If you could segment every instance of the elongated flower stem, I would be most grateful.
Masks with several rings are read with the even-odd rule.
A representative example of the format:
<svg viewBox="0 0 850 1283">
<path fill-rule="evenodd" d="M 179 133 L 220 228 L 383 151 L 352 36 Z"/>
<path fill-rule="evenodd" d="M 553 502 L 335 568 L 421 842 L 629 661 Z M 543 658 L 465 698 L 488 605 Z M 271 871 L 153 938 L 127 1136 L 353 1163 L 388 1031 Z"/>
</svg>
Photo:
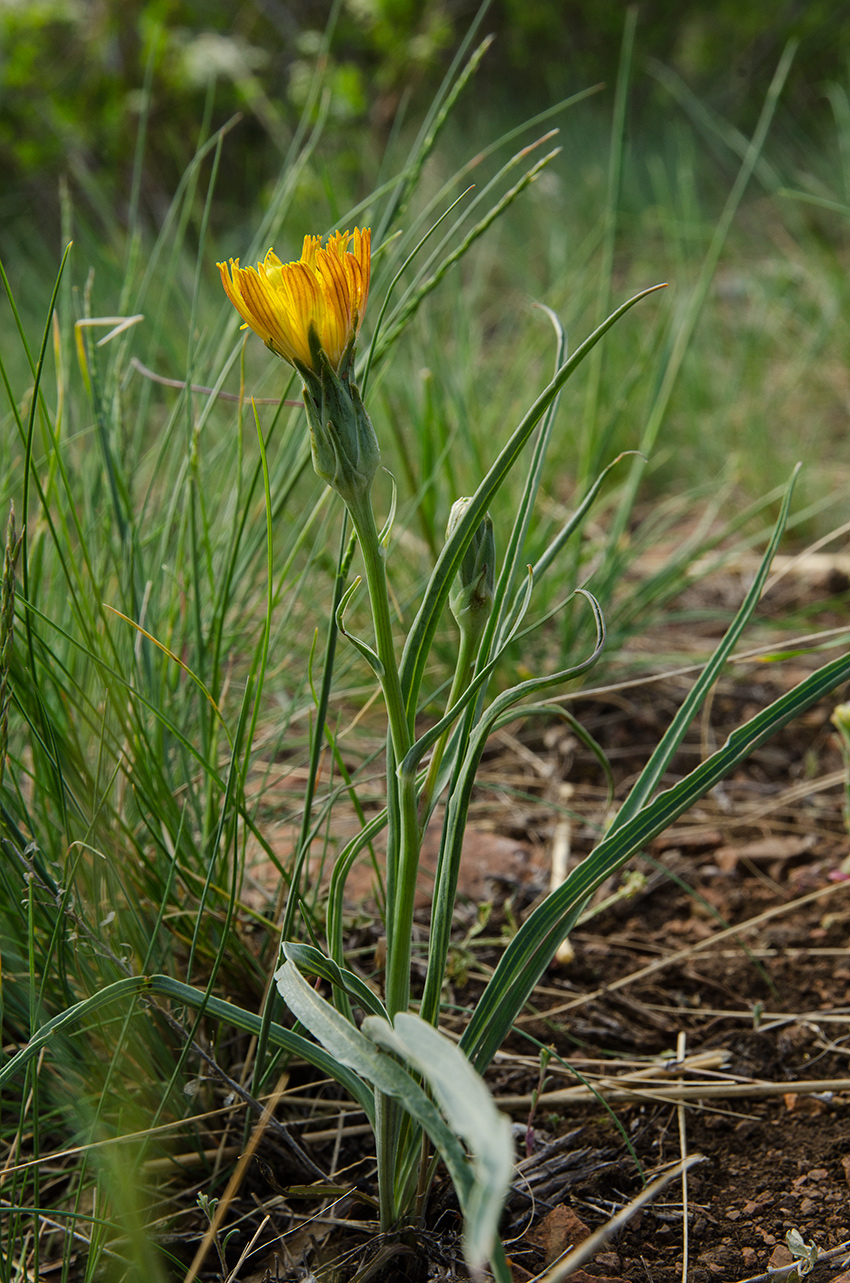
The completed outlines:
<svg viewBox="0 0 850 1283">
<path fill-rule="evenodd" d="M 387 964 L 385 1001 L 390 1017 L 408 1008 L 411 940 L 416 879 L 418 869 L 421 837 L 416 808 L 415 781 L 409 777 L 399 780 L 391 763 L 387 778 L 388 793 L 396 793 L 399 821 L 399 851 L 388 853 L 388 861 L 395 861 L 395 875 L 387 880 L 394 889 L 393 901 L 387 903 Z M 369 495 L 358 501 L 349 501 L 349 509 L 360 543 L 373 615 L 377 654 L 382 666 L 382 685 L 389 723 L 391 744 L 396 763 L 402 761 L 413 740 L 407 719 L 393 642 L 386 575 L 385 554 L 377 529 Z"/>
<path fill-rule="evenodd" d="M 458 654 L 451 689 L 446 704 L 446 710 L 451 709 L 460 698 L 469 683 L 480 635 L 463 629 L 460 635 Z M 425 781 L 419 798 L 419 815 L 421 826 L 426 825 L 430 814 L 433 797 L 442 760 L 448 740 L 453 728 L 449 726 L 443 733 L 435 746 Z"/>
<path fill-rule="evenodd" d="M 386 573 L 385 551 L 380 540 L 369 495 L 356 502 L 347 496 L 348 506 L 361 548 L 374 623 L 377 655 L 383 667 L 382 684 L 393 747 L 399 761 L 410 747 L 411 738 L 405 713 L 392 634 Z"/>
<path fill-rule="evenodd" d="M 396 1210 L 394 1197 L 396 1140 L 398 1124 L 398 1108 L 396 1102 L 382 1092 L 377 1092 L 375 1103 L 376 1115 L 375 1136 L 378 1165 L 379 1208 L 381 1229 L 385 1232 L 391 1229 L 396 1219 Z"/>
<path fill-rule="evenodd" d="M 412 736 L 405 712 L 392 634 L 384 550 L 374 519 L 370 496 L 366 494 L 361 499 L 347 502 L 361 549 L 372 610 L 377 654 L 382 667 L 381 680 L 389 725 L 387 785 L 388 803 L 394 793 L 397 801 L 399 849 L 388 851 L 388 864 L 395 863 L 394 876 L 388 876 L 388 888 L 395 892 L 387 902 L 387 959 L 385 1003 L 390 1017 L 408 1008 L 412 925 L 421 836 L 416 811 L 415 784 L 413 778 L 398 779 L 394 768 L 411 746 Z M 376 1100 L 376 1140 L 378 1155 L 381 1229 L 388 1230 L 396 1220 L 395 1179 L 399 1116 L 397 1102 L 379 1093 Z"/>
</svg>

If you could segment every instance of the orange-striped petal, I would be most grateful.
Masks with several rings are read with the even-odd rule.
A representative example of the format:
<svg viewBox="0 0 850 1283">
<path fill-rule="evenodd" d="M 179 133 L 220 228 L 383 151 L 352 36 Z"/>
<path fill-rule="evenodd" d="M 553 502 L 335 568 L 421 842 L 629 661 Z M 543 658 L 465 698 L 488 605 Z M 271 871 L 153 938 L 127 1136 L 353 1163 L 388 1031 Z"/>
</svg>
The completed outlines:
<svg viewBox="0 0 850 1283">
<path fill-rule="evenodd" d="M 371 229 L 355 229 L 351 231 L 336 231 L 322 248 L 320 236 L 307 235 L 304 239 L 300 261 L 284 264 L 271 248 L 257 268 L 240 268 L 238 259 L 218 264 L 225 292 L 247 326 L 256 332 L 270 349 L 287 361 L 315 369 L 309 338 L 313 330 L 332 367 L 338 369 L 343 353 L 361 325 L 369 293 L 371 254 Z"/>
</svg>

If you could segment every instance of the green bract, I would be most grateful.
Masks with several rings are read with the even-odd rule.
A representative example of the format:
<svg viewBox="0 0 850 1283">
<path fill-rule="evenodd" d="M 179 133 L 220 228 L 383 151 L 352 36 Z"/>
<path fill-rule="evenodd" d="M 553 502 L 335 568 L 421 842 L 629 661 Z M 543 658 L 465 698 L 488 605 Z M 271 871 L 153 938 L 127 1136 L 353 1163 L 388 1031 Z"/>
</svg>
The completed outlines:
<svg viewBox="0 0 850 1283">
<path fill-rule="evenodd" d="M 297 366 L 304 381 L 304 403 L 309 427 L 313 466 L 318 476 L 334 489 L 350 505 L 367 498 L 380 462 L 380 450 L 375 432 L 358 390 L 351 377 L 352 342 L 337 373 L 322 350 L 318 349 L 316 355 L 318 374 L 306 367 Z"/>
</svg>

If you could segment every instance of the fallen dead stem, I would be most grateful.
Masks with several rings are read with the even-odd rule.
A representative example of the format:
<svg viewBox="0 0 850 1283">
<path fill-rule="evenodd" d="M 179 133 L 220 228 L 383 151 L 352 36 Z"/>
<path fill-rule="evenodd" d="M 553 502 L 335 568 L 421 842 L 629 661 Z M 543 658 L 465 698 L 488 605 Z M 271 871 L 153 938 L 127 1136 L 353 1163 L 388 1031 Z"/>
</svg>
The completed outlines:
<svg viewBox="0 0 850 1283">
<path fill-rule="evenodd" d="M 761 1016 L 757 1026 L 760 1032 L 769 1032 L 789 1023 L 830 1024 L 850 1025 L 850 1008 L 845 1007 L 832 1011 L 809 1010 L 798 1012 L 771 1012 Z M 745 1021 L 750 1024 L 754 1023 L 754 1010 L 727 1010 L 720 1008 L 700 1007 L 699 1014 L 705 1018 L 721 1018 L 731 1020 Z M 670 1014 L 681 1014 L 681 1008 L 662 1004 L 645 1003 L 641 1004 L 646 1010 Z M 767 955 L 767 951 L 760 951 L 751 950 L 750 955 L 759 959 Z M 837 951 L 837 956 L 847 958 L 847 948 Z M 797 951 L 788 950 L 786 956 L 793 960 Z M 728 952 L 722 951 L 718 956 L 729 957 Z M 778 956 L 781 951 L 777 950 L 772 956 Z M 578 1059 L 574 1063 L 582 1063 Z"/>
<path fill-rule="evenodd" d="M 767 800 L 748 807 L 738 807 L 735 812 L 718 817 L 716 823 L 687 827 L 687 834 L 691 840 L 701 834 L 708 834 L 720 826 L 724 830 L 753 825 L 757 821 L 777 811 L 790 808 L 793 803 L 809 798 L 818 793 L 845 786 L 847 772 L 842 768 L 814 780 L 805 780 L 791 786 Z"/>
<path fill-rule="evenodd" d="M 567 1013 L 687 959 L 699 952 L 706 951 L 721 941 L 748 932 L 770 920 L 842 891 L 850 889 L 850 882 L 844 881 L 830 884 L 804 896 L 773 907 L 739 924 L 728 927 L 706 938 L 662 958 L 657 959 L 643 967 L 617 980 L 544 1011 L 530 1011 L 518 1017 L 516 1024 L 528 1023 Z"/>
<path fill-rule="evenodd" d="M 275 1109 L 284 1092 L 289 1076 L 288 1071 L 281 1075 L 276 1089 L 270 1097 L 260 1118 L 254 1128 L 247 1145 L 216 1208 L 215 1213 L 185 1277 L 184 1283 L 193 1283 L 223 1223 L 232 1201 L 239 1189 L 250 1165 L 254 1154 L 274 1115 Z"/>
<path fill-rule="evenodd" d="M 647 674 L 620 682 L 565 692 L 541 701 L 541 703 L 558 704 L 594 698 L 603 695 L 608 695 L 657 683 L 676 677 L 687 676 L 702 672 L 705 666 L 703 661 L 660 672 Z M 782 642 L 782 650 L 787 651 L 811 644 L 830 642 L 824 649 L 836 648 L 844 644 L 850 631 L 846 625 L 795 637 Z M 775 638 L 772 642 L 732 654 L 727 661 L 727 665 L 751 661 L 758 661 L 778 650 Z"/>
<path fill-rule="evenodd" d="M 113 1146 L 141 1141 L 160 1136 L 165 1133 L 177 1131 L 227 1115 L 246 1110 L 245 1102 L 240 1101 L 215 1109 L 211 1109 L 187 1119 L 178 1119 L 153 1127 L 105 1138 L 68 1148 L 49 1152 L 16 1164 L 5 1167 L 0 1172 L 0 1188 L 7 1177 L 33 1167 L 41 1167 Z"/>
<path fill-rule="evenodd" d="M 540 1106 L 553 1105 L 582 1104 L 602 1096 L 609 1101 L 636 1101 L 673 1104 L 695 1100 L 762 1098 L 773 1096 L 839 1093 L 850 1091 L 850 1078 L 815 1080 L 788 1080 L 780 1083 L 752 1081 L 740 1082 L 717 1082 L 712 1080 L 675 1087 L 669 1085 L 632 1087 L 609 1080 L 593 1081 L 590 1086 L 579 1086 L 543 1093 L 535 1097 L 532 1093 L 512 1095 L 498 1095 L 498 1104 L 504 1108 L 525 1108 L 535 1099 Z"/>
<path fill-rule="evenodd" d="M 304 403 L 299 400 L 285 400 L 281 402 L 280 398 L 255 397 L 248 393 L 237 394 L 192 383 L 191 392 L 216 397 L 220 400 L 247 405 L 252 402 L 257 405 L 268 405 L 294 407 L 301 407 Z M 134 356 L 130 360 L 130 366 L 146 379 L 159 385 L 179 390 L 186 390 L 189 385 L 184 381 L 163 376 L 151 370 Z"/>
<path fill-rule="evenodd" d="M 677 1108 L 677 1115 L 682 1173 L 682 1283 L 687 1283 L 688 1277 L 689 1247 L 689 1205 L 686 1116 L 684 1102 L 680 1102 Z M 684 1031 L 679 1031 L 677 1042 L 677 1060 L 681 1062 L 686 1059 L 686 1035 Z"/>
</svg>

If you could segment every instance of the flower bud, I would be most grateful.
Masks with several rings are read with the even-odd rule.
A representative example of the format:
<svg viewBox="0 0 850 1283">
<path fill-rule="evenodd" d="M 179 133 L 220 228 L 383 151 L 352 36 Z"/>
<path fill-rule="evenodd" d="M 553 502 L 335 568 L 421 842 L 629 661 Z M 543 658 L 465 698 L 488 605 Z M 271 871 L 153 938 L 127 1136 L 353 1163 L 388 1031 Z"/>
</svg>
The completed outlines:
<svg viewBox="0 0 850 1283">
<path fill-rule="evenodd" d="M 449 593 L 449 603 L 453 614 L 461 629 L 469 627 L 481 628 L 489 616 L 493 604 L 495 581 L 495 544 L 492 520 L 489 514 L 485 514 L 465 552 L 461 565 Z M 447 539 L 451 536 L 464 514 L 471 500 L 467 498 L 461 498 L 455 502 L 451 510 L 446 533 Z"/>
</svg>

